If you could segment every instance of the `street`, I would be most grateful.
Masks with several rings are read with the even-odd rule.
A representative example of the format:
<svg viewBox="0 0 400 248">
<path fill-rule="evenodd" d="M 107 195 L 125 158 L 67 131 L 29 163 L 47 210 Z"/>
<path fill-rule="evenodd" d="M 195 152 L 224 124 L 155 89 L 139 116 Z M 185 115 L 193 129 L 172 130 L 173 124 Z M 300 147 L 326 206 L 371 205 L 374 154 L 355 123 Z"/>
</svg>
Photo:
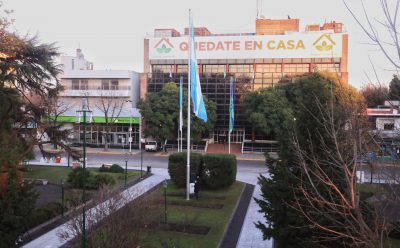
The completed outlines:
<svg viewBox="0 0 400 248">
<path fill-rule="evenodd" d="M 122 166 L 125 165 L 125 154 L 109 154 L 113 152 L 106 154 L 99 152 L 95 153 L 88 151 L 87 155 L 88 161 L 87 165 L 95 167 L 104 164 L 116 163 Z M 264 161 L 252 159 L 242 159 L 238 156 L 237 164 L 238 168 L 238 172 L 259 173 L 263 173 L 268 172 Z M 151 166 L 153 168 L 168 168 L 168 155 L 161 155 L 161 153 L 147 152 L 143 150 L 143 170 L 146 170 L 147 166 Z M 132 155 L 128 155 L 128 167 L 141 167 L 141 153 L 137 150 L 133 150 Z M 39 150 L 35 150 L 35 161 L 39 161 L 41 157 L 41 154 Z M 122 153 L 122 150 L 119 152 Z"/>
</svg>

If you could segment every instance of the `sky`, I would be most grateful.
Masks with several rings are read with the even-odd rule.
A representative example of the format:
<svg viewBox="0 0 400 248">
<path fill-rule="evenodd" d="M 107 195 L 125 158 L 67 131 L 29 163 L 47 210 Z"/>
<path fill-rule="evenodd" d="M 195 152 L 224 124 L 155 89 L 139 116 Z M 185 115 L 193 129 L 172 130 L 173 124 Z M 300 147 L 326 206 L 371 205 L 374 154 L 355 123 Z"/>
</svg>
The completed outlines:
<svg viewBox="0 0 400 248">
<path fill-rule="evenodd" d="M 80 47 L 88 60 L 94 63 L 95 69 L 114 69 L 133 70 L 139 72 L 143 71 L 143 39 L 152 34 L 155 28 L 174 28 L 181 32 L 188 26 L 188 8 L 192 10 L 195 26 L 205 26 L 213 33 L 248 32 L 255 32 L 255 22 L 257 10 L 257 0 L 149 0 L 143 1 L 123 0 L 3 0 L 4 9 L 10 9 L 15 12 L 11 16 L 15 19 L 14 28 L 22 35 L 37 35 L 40 41 L 47 43 L 55 42 L 60 52 L 66 55 L 75 55 L 76 48 Z M 321 24 L 335 20 L 344 24 L 349 36 L 349 82 L 354 86 L 360 88 L 364 83 L 373 82 L 389 83 L 394 73 L 394 66 L 390 64 L 377 47 L 371 45 L 368 39 L 343 4 L 342 0 L 263 0 L 259 7 L 259 11 L 267 19 L 277 19 L 296 18 L 300 19 L 300 29 L 304 30 L 306 24 Z M 371 16 L 377 20 L 384 18 L 376 4 L 379 0 L 366 0 L 365 5 Z M 362 15 L 360 0 L 350 0 L 350 5 L 357 14 Z M 378 80 L 374 75 L 370 60 L 378 73 Z"/>
</svg>

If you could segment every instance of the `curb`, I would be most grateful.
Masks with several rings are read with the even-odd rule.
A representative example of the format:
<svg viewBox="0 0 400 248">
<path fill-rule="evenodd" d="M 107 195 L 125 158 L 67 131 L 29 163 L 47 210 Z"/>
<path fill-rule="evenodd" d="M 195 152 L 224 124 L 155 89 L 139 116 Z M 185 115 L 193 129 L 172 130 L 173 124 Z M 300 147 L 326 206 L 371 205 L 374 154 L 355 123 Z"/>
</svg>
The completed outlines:
<svg viewBox="0 0 400 248">
<path fill-rule="evenodd" d="M 243 158 L 237 157 L 237 160 L 246 161 L 265 161 L 265 159 L 253 158 Z"/>
<path fill-rule="evenodd" d="M 240 200 L 242 197 L 247 184 L 245 182 L 242 189 L 242 190 L 233 210 L 228 222 L 224 229 L 223 235 L 221 237 L 218 243 L 217 248 L 220 248 L 222 244 L 226 237 L 226 235 L 230 225 L 231 225 L 233 218 L 236 212 L 240 202 Z"/>
<path fill-rule="evenodd" d="M 118 152 L 100 151 L 87 151 L 87 154 L 99 154 L 114 155 L 123 155 L 128 154 L 130 155 L 129 151 L 128 153 Z M 132 153 L 132 155 L 136 155 L 138 153 Z"/>
</svg>

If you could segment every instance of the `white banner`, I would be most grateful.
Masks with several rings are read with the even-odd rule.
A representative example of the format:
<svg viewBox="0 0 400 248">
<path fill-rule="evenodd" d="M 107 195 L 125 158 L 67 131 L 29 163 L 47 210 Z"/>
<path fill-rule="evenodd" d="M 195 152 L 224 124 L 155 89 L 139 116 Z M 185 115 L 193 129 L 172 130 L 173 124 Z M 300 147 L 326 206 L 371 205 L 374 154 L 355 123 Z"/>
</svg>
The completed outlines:
<svg viewBox="0 0 400 248">
<path fill-rule="evenodd" d="M 299 33 L 284 35 L 265 35 L 243 36 L 196 36 L 196 55 L 197 59 L 244 59 L 267 58 L 325 58 L 342 57 L 342 34 L 319 33 Z M 153 38 L 149 38 L 149 59 L 188 59 L 188 37 L 175 37 Z"/>
</svg>

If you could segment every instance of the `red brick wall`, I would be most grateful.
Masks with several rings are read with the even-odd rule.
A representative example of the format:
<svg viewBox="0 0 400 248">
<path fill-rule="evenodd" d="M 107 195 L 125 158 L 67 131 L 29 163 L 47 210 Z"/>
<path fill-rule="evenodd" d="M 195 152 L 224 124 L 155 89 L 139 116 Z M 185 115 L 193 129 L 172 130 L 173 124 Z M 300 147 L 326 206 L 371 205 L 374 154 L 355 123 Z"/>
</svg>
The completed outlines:
<svg viewBox="0 0 400 248">
<path fill-rule="evenodd" d="M 269 34 L 270 35 L 283 34 L 287 31 L 294 31 L 298 32 L 299 30 L 299 19 L 289 19 L 279 20 L 261 19 L 257 19 L 256 22 L 256 34 L 259 35 L 265 35 Z"/>
</svg>

